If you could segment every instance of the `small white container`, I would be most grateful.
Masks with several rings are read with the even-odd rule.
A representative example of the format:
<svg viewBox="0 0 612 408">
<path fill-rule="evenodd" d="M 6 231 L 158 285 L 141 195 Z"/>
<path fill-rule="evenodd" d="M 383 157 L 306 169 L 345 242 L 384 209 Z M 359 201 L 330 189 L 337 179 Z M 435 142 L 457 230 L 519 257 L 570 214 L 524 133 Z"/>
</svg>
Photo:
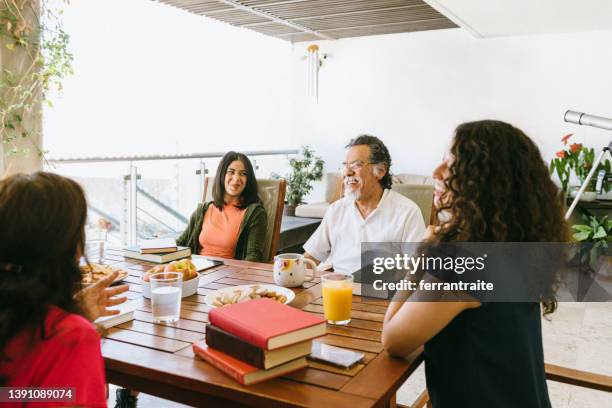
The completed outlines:
<svg viewBox="0 0 612 408">
<path fill-rule="evenodd" d="M 200 276 L 201 276 L 198 272 L 196 277 L 191 279 L 187 281 L 182 281 L 182 298 L 196 294 Z M 143 281 L 141 277 L 140 281 L 142 289 L 142 293 L 143 297 L 150 299 L 151 297 L 150 286 L 150 282 Z"/>
</svg>

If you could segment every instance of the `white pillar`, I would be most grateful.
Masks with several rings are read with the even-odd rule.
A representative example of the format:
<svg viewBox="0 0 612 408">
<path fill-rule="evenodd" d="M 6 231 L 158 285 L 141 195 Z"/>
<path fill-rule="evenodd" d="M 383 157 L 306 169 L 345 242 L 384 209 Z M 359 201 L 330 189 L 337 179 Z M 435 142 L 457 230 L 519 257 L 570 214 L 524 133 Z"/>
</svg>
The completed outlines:
<svg viewBox="0 0 612 408">
<path fill-rule="evenodd" d="M 0 127 L 0 176 L 21 172 L 30 173 L 42 169 L 42 160 L 38 153 L 38 148 L 42 148 L 42 95 L 39 91 L 35 96 L 31 109 L 24 113 L 22 120 L 24 128 L 28 130 L 31 135 L 26 138 L 19 138 L 8 144 L 2 143 L 6 134 L 6 130 Z M 5 36 L 0 36 L 0 75 L 4 80 L 6 76 L 5 70 L 12 72 L 19 78 L 33 65 L 33 61 L 24 47 L 16 46 L 11 50 L 7 46 L 12 47 L 13 41 Z M 13 2 L 0 1 L 0 11 L 4 11 L 8 4 L 21 6 L 25 3 L 29 3 L 20 11 L 30 27 L 34 29 L 38 27 L 38 17 L 40 13 L 40 5 L 39 0 L 17 0 Z M 26 156 L 21 153 L 14 155 L 6 155 L 14 146 L 20 151 L 24 149 L 29 149 L 30 153 Z M 0 94 L 1 101 L 10 103 L 12 95 L 6 91 Z M 30 35 L 33 39 L 39 34 L 33 31 Z M 25 80 L 22 85 L 27 86 L 29 81 Z"/>
</svg>

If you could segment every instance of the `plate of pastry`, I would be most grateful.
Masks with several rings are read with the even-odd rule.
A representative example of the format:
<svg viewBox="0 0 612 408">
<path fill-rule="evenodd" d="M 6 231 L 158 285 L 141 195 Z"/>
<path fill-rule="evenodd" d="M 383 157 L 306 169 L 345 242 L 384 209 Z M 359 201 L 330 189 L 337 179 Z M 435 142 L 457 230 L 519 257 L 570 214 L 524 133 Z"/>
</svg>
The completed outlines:
<svg viewBox="0 0 612 408">
<path fill-rule="evenodd" d="M 125 271 L 108 265 L 104 265 L 96 263 L 92 263 L 80 266 L 82 275 L 82 283 L 86 285 L 97 283 L 100 280 L 110 275 L 115 271 L 118 271 L 118 277 L 112 282 L 115 283 L 119 282 L 127 277 L 129 273 Z"/>
<path fill-rule="evenodd" d="M 230 304 L 241 303 L 251 300 L 261 298 L 268 298 L 284 304 L 289 304 L 295 298 L 295 294 L 291 289 L 271 284 L 258 284 L 254 285 L 244 285 L 229 287 L 217 290 L 206 295 L 205 302 L 209 307 L 222 307 Z"/>
</svg>

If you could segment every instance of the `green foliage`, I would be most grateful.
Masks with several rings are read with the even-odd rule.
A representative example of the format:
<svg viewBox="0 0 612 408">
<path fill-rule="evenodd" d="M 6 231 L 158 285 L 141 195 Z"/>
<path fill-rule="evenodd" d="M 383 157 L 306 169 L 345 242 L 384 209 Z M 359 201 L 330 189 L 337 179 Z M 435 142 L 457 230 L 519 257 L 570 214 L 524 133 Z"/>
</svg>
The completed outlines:
<svg viewBox="0 0 612 408">
<path fill-rule="evenodd" d="M 588 148 L 579 143 L 573 143 L 566 149 L 560 150 L 550 164 L 550 173 L 556 173 L 561 183 L 562 189 L 565 193 L 567 191 L 570 178 L 573 170 L 581 184 L 585 182 L 586 177 L 593 166 L 595 159 L 595 152 L 594 148 Z M 595 176 L 590 181 L 587 191 L 595 191 L 597 173 L 601 170 L 605 171 L 610 174 L 612 166 L 610 161 L 606 159 L 599 164 L 596 170 Z M 612 184 L 605 179 L 603 185 L 603 191 L 606 192 L 612 190 Z M 562 140 L 566 147 L 568 139 L 572 136 L 571 134 L 564 137 Z"/>
<path fill-rule="evenodd" d="M 573 238 L 579 242 L 594 242 L 596 247 L 602 247 L 607 248 L 608 242 L 612 241 L 612 220 L 610 220 L 605 216 L 601 218 L 590 216 L 585 218 L 586 224 L 581 224 L 573 225 L 572 228 L 574 231 Z"/>
<path fill-rule="evenodd" d="M 62 91 L 62 79 L 73 73 L 72 66 L 73 56 L 68 50 L 70 36 L 63 31 L 60 18 L 62 11 L 50 5 L 51 1 L 58 4 L 58 0 L 41 0 L 38 14 L 34 9 L 38 2 L 34 0 L 0 0 L 0 36 L 6 44 L 5 48 L 11 52 L 25 52 L 30 63 L 16 71 L 5 69 L 0 73 L 0 138 L 8 154 L 29 154 L 30 148 L 18 148 L 18 141 L 36 135 L 37 130 L 29 128 L 23 119 L 28 116 L 39 101 L 51 107 L 52 104 L 48 94 L 53 90 Z M 32 14 L 39 16 L 35 23 L 31 24 L 27 17 Z M 44 151 L 32 142 L 39 155 L 44 156 Z M 16 53 L 14 58 L 19 58 Z M 67 4 L 68 0 L 62 2 Z"/>
<path fill-rule="evenodd" d="M 287 188 L 286 199 L 289 206 L 297 206 L 303 202 L 303 198 L 313 189 L 312 182 L 322 179 L 324 162 L 321 158 L 314 155 L 314 151 L 308 146 L 302 146 L 301 157 L 292 158 L 289 162 L 292 172 L 284 178 L 287 180 Z M 272 174 L 272 178 L 280 178 L 279 174 Z"/>
</svg>

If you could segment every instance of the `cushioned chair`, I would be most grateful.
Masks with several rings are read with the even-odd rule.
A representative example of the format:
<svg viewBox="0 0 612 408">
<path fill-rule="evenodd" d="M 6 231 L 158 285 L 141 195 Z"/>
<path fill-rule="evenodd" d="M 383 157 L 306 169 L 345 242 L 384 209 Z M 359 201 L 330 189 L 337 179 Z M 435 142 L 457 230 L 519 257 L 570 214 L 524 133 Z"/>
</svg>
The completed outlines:
<svg viewBox="0 0 612 408">
<path fill-rule="evenodd" d="M 268 220 L 266 238 L 263 249 L 264 261 L 271 261 L 276 254 L 280 237 L 280 230 L 282 219 L 286 189 L 286 181 L 283 179 L 257 179 L 258 187 L 258 194 L 266 211 Z M 204 187 L 204 202 L 212 201 L 212 186 L 214 183 L 214 177 L 206 177 Z"/>
<path fill-rule="evenodd" d="M 393 184 L 391 189 L 405 196 L 417 204 L 421 211 L 425 225 L 429 225 L 431 223 L 431 219 L 433 200 L 433 185 L 423 184 L 419 185 L 411 184 Z"/>
<path fill-rule="evenodd" d="M 299 217 L 314 218 L 322 218 L 330 204 L 342 197 L 342 185 L 343 179 L 341 174 L 336 172 L 325 173 L 324 179 L 325 187 L 326 187 L 324 201 L 315 203 L 298 205 L 295 211 L 295 215 Z"/>
</svg>

